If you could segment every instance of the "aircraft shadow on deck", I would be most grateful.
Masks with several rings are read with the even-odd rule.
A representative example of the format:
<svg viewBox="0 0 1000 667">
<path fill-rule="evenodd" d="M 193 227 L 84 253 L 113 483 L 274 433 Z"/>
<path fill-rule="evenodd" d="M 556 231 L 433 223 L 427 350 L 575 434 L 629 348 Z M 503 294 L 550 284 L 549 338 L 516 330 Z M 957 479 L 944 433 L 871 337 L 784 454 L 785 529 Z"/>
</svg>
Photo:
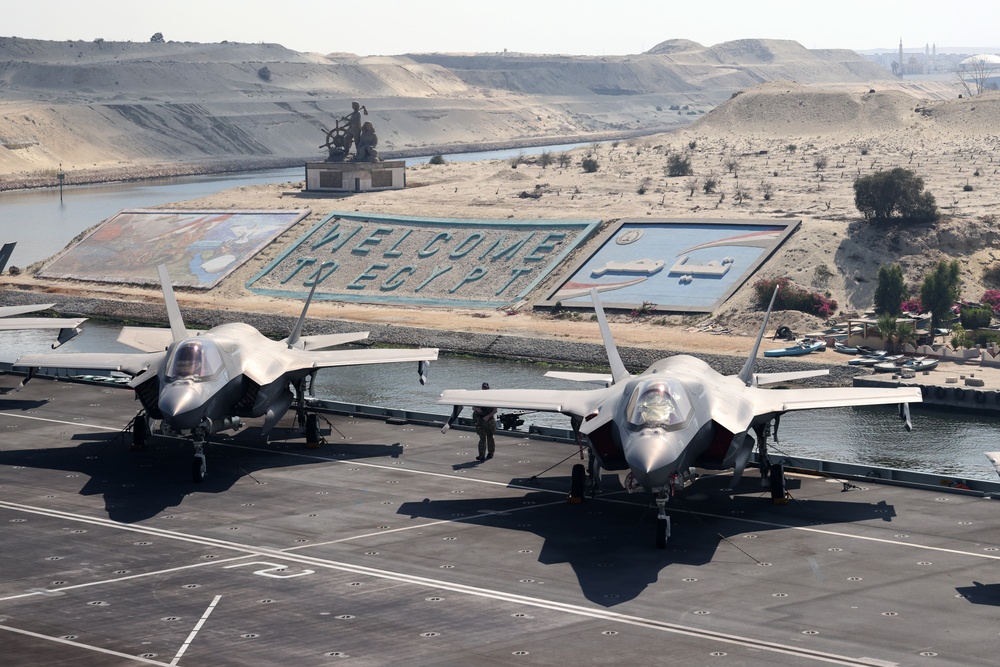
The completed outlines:
<svg viewBox="0 0 1000 667">
<path fill-rule="evenodd" d="M 194 493 L 223 493 L 242 479 L 255 484 L 254 472 L 315 464 L 318 457 L 338 461 L 372 458 L 398 458 L 404 452 L 401 444 L 332 443 L 335 448 L 308 449 L 297 429 L 276 427 L 266 443 L 258 427 L 248 426 L 234 437 L 216 440 L 208 448 L 210 472 L 201 483 L 193 483 L 191 473 L 192 445 L 185 440 L 155 436 L 149 437 L 142 451 L 130 451 L 131 435 L 111 432 L 78 433 L 67 437 L 74 445 L 43 448 L 0 451 L 0 465 L 65 471 L 69 474 L 89 477 L 79 492 L 83 496 L 103 495 L 108 518 L 125 523 L 141 522 L 182 503 L 185 497 Z"/>
<path fill-rule="evenodd" d="M 581 504 L 562 503 L 551 491 L 528 491 L 517 497 L 423 500 L 403 503 L 397 513 L 411 517 L 449 521 L 459 520 L 500 530 L 528 531 L 545 540 L 537 558 L 541 564 L 569 563 L 577 577 L 583 593 L 589 601 L 609 608 L 636 598 L 650 585 L 657 583 L 660 572 L 671 565 L 702 565 L 723 560 L 737 566 L 775 559 L 772 549 L 757 558 L 752 544 L 730 545 L 727 541 L 734 537 L 794 526 L 813 526 L 877 520 L 891 521 L 895 514 L 894 508 L 883 501 L 873 503 L 844 500 L 791 500 L 785 505 L 773 505 L 768 492 L 760 488 L 758 476 L 746 475 L 735 491 L 729 491 L 730 475 L 712 476 L 697 480 L 667 507 L 674 527 L 666 550 L 657 550 L 653 542 L 657 508 L 645 494 L 626 496 L 623 491 L 614 494 L 607 482 L 617 478 L 607 475 L 602 496 L 611 502 L 588 498 Z M 569 477 L 548 477 L 537 482 L 539 488 L 569 489 Z M 529 482 L 517 478 L 510 483 L 522 488 Z M 797 480 L 789 480 L 791 492 L 797 485 Z"/>
<path fill-rule="evenodd" d="M 1000 606 L 1000 584 L 984 584 L 977 581 L 972 581 L 973 586 L 957 587 L 956 592 L 967 599 L 970 603 L 983 605 Z"/>
</svg>

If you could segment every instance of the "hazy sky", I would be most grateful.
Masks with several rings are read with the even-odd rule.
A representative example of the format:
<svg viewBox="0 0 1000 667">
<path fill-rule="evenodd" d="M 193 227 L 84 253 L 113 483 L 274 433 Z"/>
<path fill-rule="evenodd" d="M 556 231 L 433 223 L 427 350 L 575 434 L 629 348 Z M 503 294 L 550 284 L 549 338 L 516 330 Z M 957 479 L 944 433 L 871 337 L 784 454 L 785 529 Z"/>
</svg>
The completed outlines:
<svg viewBox="0 0 1000 667">
<path fill-rule="evenodd" d="M 0 36 L 61 40 L 147 41 L 157 31 L 168 40 L 200 42 L 275 42 L 297 51 L 350 52 L 362 55 L 392 55 L 409 52 L 450 51 L 557 53 L 584 55 L 615 55 L 639 53 L 666 39 L 685 38 L 707 45 L 740 38 L 793 39 L 808 48 L 895 48 L 901 36 L 906 47 L 947 46 L 1000 47 L 1000 0 L 961 0 L 954 2 L 915 0 L 685 0 L 390 0 L 349 2 L 305 0 L 43 0 L 37 4 L 18 0 L 0 0 Z"/>
</svg>

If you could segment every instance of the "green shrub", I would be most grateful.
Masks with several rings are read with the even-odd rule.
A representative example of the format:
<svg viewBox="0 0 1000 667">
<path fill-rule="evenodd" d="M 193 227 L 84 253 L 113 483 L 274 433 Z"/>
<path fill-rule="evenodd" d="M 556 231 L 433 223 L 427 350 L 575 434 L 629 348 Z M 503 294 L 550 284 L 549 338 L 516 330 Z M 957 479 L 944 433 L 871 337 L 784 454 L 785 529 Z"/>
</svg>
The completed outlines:
<svg viewBox="0 0 1000 667">
<path fill-rule="evenodd" d="M 438 154 L 431 157 L 428 164 L 435 165 L 442 165 L 446 163 L 445 159 L 442 155 Z"/>
<path fill-rule="evenodd" d="M 668 176 L 673 177 L 688 176 L 693 173 L 690 158 L 686 155 L 675 154 L 669 155 L 667 162 L 667 172 Z"/>
<path fill-rule="evenodd" d="M 924 185 L 923 179 L 910 170 L 899 167 L 856 179 L 854 183 L 855 205 L 869 223 L 889 223 L 894 221 L 919 223 L 937 221 L 939 214 L 933 194 L 923 191 Z"/>
<path fill-rule="evenodd" d="M 583 159 L 581 164 L 583 169 L 586 173 L 593 173 L 597 171 L 599 167 L 598 161 L 596 159 L 587 157 Z"/>
<path fill-rule="evenodd" d="M 993 315 L 993 309 L 988 306 L 983 307 L 965 307 L 961 309 L 960 316 L 961 326 L 967 330 L 985 328 L 990 325 Z"/>
<path fill-rule="evenodd" d="M 1000 332 L 992 330 L 976 331 L 973 339 L 975 344 L 985 347 L 991 345 L 1000 346 Z"/>
<path fill-rule="evenodd" d="M 262 66 L 257 72 L 258 77 L 262 80 L 266 82 L 271 82 L 271 72 L 267 66 Z"/>
</svg>

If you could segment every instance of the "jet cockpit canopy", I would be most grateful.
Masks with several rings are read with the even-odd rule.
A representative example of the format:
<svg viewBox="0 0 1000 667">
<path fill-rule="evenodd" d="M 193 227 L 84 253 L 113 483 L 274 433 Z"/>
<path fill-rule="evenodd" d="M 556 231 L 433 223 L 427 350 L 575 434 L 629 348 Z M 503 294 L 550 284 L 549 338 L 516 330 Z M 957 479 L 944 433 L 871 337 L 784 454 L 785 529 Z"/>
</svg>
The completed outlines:
<svg viewBox="0 0 1000 667">
<path fill-rule="evenodd" d="M 177 344 L 167 361 L 165 374 L 168 381 L 173 381 L 179 379 L 191 379 L 198 381 L 214 379 L 223 368 L 224 364 L 221 352 L 216 343 L 210 339 L 204 338 L 184 340 Z"/>
<path fill-rule="evenodd" d="M 655 427 L 668 428 L 680 425 L 687 421 L 692 412 L 692 406 L 687 391 L 680 381 L 670 378 L 659 378 L 638 382 L 632 391 L 626 406 L 626 416 L 630 425 L 639 428 L 650 428 Z"/>
</svg>

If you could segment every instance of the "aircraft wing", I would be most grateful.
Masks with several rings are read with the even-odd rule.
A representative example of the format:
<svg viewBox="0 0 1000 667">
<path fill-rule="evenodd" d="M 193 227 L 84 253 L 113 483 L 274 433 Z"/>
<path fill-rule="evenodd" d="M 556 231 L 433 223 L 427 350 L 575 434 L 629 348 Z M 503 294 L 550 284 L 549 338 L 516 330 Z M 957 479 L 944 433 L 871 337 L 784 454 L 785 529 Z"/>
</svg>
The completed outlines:
<svg viewBox="0 0 1000 667">
<path fill-rule="evenodd" d="M 19 357 L 13 364 L 13 368 L 56 368 L 119 371 L 135 376 L 141 373 L 152 364 L 159 362 L 163 357 L 165 352 L 139 354 L 131 353 L 77 353 L 55 354 L 30 354 Z"/>
<path fill-rule="evenodd" d="M 45 329 L 74 329 L 84 322 L 88 318 L 18 318 L 0 319 L 0 331 L 12 330 Z"/>
<path fill-rule="evenodd" d="M 311 352 L 293 348 L 289 349 L 283 346 L 278 350 L 262 348 L 252 355 L 247 355 L 247 360 L 243 370 L 244 374 L 255 382 L 262 385 L 272 382 L 283 374 L 324 368 L 375 364 L 432 361 L 437 359 L 439 351 L 435 348 L 401 349 L 381 349 L 377 348 L 363 349 L 319 351 Z"/>
<path fill-rule="evenodd" d="M 780 390 L 758 389 L 752 395 L 753 408 L 756 415 L 802 410 L 840 407 L 913 403 L 918 403 L 922 400 L 920 388 L 916 387 L 883 388 L 879 387 L 842 387 L 840 388 L 813 388 L 789 390 Z"/>
<path fill-rule="evenodd" d="M 438 405 L 491 407 L 521 410 L 556 412 L 581 417 L 585 417 L 606 393 L 604 390 L 551 390 L 529 389 L 493 389 L 489 390 L 443 390 Z"/>
<path fill-rule="evenodd" d="M 309 368 L 320 368 L 388 363 L 407 362 L 432 361 L 438 359 L 438 348 L 398 349 L 383 349 L 373 348 L 368 349 L 304 352 L 302 356 L 310 362 Z"/>
</svg>

